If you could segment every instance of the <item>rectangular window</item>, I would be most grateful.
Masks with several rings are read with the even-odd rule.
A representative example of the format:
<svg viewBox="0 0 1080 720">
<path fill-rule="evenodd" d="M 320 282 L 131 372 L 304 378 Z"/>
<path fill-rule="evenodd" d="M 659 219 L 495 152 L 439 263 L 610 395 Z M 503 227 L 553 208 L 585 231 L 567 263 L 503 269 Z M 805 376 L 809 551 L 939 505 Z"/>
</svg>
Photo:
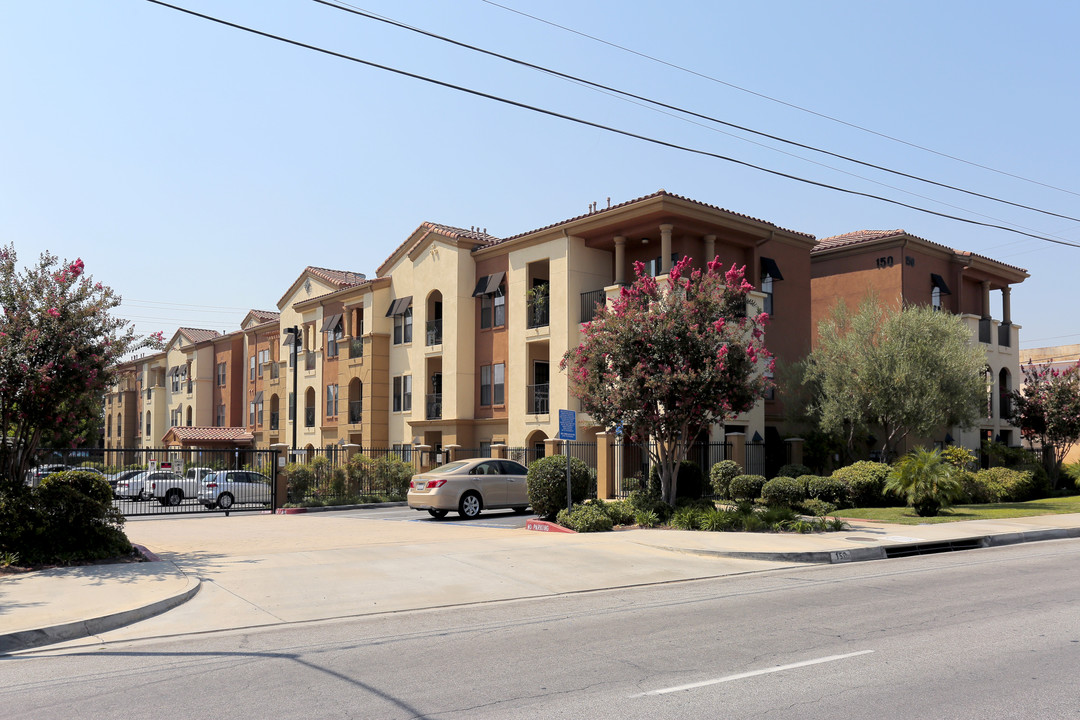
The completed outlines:
<svg viewBox="0 0 1080 720">
<path fill-rule="evenodd" d="M 766 274 L 761 281 L 761 290 L 764 295 L 763 311 L 771 317 L 774 313 L 773 292 L 773 279 Z"/>
<path fill-rule="evenodd" d="M 219 386 L 226 386 L 227 368 L 227 362 L 222 362 L 217 364 L 217 380 Z"/>
<path fill-rule="evenodd" d="M 256 362 L 256 358 L 253 354 L 249 358 L 249 380 L 254 382 L 255 376 Z"/>
<path fill-rule="evenodd" d="M 408 307 L 402 312 L 394 315 L 394 344 L 402 344 L 411 343 L 412 339 L 412 325 L 413 317 L 412 308 Z"/>
<path fill-rule="evenodd" d="M 480 369 L 480 406 L 490 406 L 492 394 L 491 379 L 491 366 L 482 366 Z"/>
<path fill-rule="evenodd" d="M 487 329 L 492 327 L 492 317 L 493 301 L 491 295 L 484 295 L 480 297 L 481 309 L 481 316 L 480 325 L 481 329 Z"/>
<path fill-rule="evenodd" d="M 326 417 L 335 417 L 338 413 L 338 396 L 339 386 L 336 384 L 331 384 L 326 386 Z"/>
<path fill-rule="evenodd" d="M 338 348 L 338 341 L 343 338 L 343 334 L 340 322 L 336 327 L 336 328 L 326 333 L 326 353 L 327 357 L 337 357 L 339 353 Z"/>
<path fill-rule="evenodd" d="M 495 364 L 493 367 L 493 405 L 503 405 L 505 402 L 504 396 L 505 374 L 505 364 Z"/>
<path fill-rule="evenodd" d="M 402 401 L 402 408 L 405 413 L 411 411 L 412 391 L 412 375 L 407 375 L 402 377 L 403 384 Z"/>
<path fill-rule="evenodd" d="M 505 303 L 506 299 L 500 287 L 499 291 L 494 297 L 494 308 L 493 327 L 505 327 L 505 314 L 506 308 Z"/>
<path fill-rule="evenodd" d="M 289 393 L 288 408 L 288 420 L 291 422 L 295 422 L 296 414 L 296 400 L 295 393 L 291 392 Z"/>
<path fill-rule="evenodd" d="M 249 402 L 249 425 L 254 426 L 256 422 L 256 416 L 255 418 L 256 410 L 256 404 L 253 402 Z"/>
<path fill-rule="evenodd" d="M 400 412 L 402 408 L 402 379 L 399 375 L 393 378 L 393 401 L 392 408 L 393 412 Z"/>
<path fill-rule="evenodd" d="M 225 418 L 226 408 L 224 404 L 219 404 L 217 410 L 216 427 L 225 427 Z"/>
<path fill-rule="evenodd" d="M 262 427 L 264 418 L 264 402 L 260 399 L 256 405 L 257 425 Z"/>
</svg>

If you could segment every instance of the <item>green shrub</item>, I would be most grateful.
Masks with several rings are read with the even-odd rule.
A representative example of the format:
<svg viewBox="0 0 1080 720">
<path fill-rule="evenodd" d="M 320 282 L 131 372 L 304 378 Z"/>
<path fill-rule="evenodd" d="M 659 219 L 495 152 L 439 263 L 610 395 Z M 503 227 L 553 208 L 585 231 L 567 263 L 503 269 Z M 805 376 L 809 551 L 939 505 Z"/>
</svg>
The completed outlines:
<svg viewBox="0 0 1080 720">
<path fill-rule="evenodd" d="M 771 506 L 776 505 L 794 506 L 802 502 L 806 497 L 806 490 L 804 485 L 792 477 L 784 476 L 778 476 L 766 482 L 762 488 L 761 495 L 766 504 Z"/>
<path fill-rule="evenodd" d="M 699 518 L 699 529 L 711 532 L 720 532 L 733 530 L 740 526 L 738 513 L 732 511 L 713 508 L 713 509 L 702 513 Z"/>
<path fill-rule="evenodd" d="M 940 450 L 929 450 L 917 448 L 905 455 L 891 471 L 886 486 L 886 491 L 903 497 L 919 516 L 926 517 L 936 516 L 941 508 L 946 507 L 961 497 L 963 493 L 959 469 L 944 460 Z"/>
<path fill-rule="evenodd" d="M 660 520 L 657 514 L 650 510 L 646 510 L 637 512 L 634 517 L 634 523 L 643 528 L 651 528 L 655 527 L 659 524 Z"/>
<path fill-rule="evenodd" d="M 985 483 L 980 479 L 976 473 L 966 470 L 958 470 L 958 478 L 961 484 L 962 492 L 957 501 L 969 504 L 985 504 L 991 502 L 989 489 Z"/>
<path fill-rule="evenodd" d="M 849 507 L 851 498 L 851 488 L 843 479 L 833 476 L 829 477 L 814 477 L 807 482 L 807 498 L 815 498 L 832 504 L 838 507 Z"/>
<path fill-rule="evenodd" d="M 1026 501 L 1036 496 L 1037 485 L 1033 473 L 1028 470 L 1017 470 L 1001 467 L 996 467 L 988 469 L 980 470 L 976 473 L 975 482 L 984 487 L 989 502 L 993 503 Z"/>
<path fill-rule="evenodd" d="M 725 500 L 729 498 L 729 487 L 732 480 L 743 473 L 742 468 L 735 462 L 731 460 L 724 460 L 714 464 L 710 470 L 710 481 L 714 495 Z"/>
<path fill-rule="evenodd" d="M 381 495 L 391 500 L 400 500 L 406 497 L 410 480 L 415 473 L 414 466 L 394 455 L 372 458 L 362 454 L 352 456 L 345 467 L 347 494 L 372 494 Z"/>
<path fill-rule="evenodd" d="M 857 507 L 877 507 L 886 505 L 884 489 L 891 467 L 885 463 L 865 461 L 860 461 L 851 465 L 837 469 L 831 476 L 847 484 L 851 490 L 850 497 L 851 502 Z"/>
<path fill-rule="evenodd" d="M 807 514 L 819 517 L 823 517 L 836 511 L 837 507 L 833 504 L 817 498 L 811 498 L 804 500 L 801 504 L 802 510 Z"/>
<path fill-rule="evenodd" d="M 560 455 L 554 455 L 538 459 L 530 464 L 526 480 L 529 499 L 533 510 L 539 517 L 554 518 L 560 509 L 566 509 L 567 493 L 567 457 Z M 590 475 L 588 466 L 579 458 L 569 458 L 572 500 L 575 505 L 586 499 L 589 491 Z"/>
<path fill-rule="evenodd" d="M 782 531 L 788 529 L 789 525 L 799 519 L 798 513 L 789 507 L 785 506 L 771 506 L 759 514 L 760 518 L 769 529 L 775 532 Z"/>
<path fill-rule="evenodd" d="M 736 477 L 731 480 L 729 487 L 729 495 L 731 499 L 738 500 L 755 500 L 761 496 L 761 492 L 766 480 L 762 475 L 747 475 L 743 474 Z"/>
<path fill-rule="evenodd" d="M 558 512 L 556 521 L 561 525 L 580 533 L 612 531 L 613 526 L 612 519 L 605 511 L 602 503 L 593 503 L 587 502 L 581 505 L 576 505 L 570 510 L 563 508 Z"/>
<path fill-rule="evenodd" d="M 700 518 L 701 512 L 697 507 L 691 506 L 685 506 L 676 509 L 671 519 L 671 523 L 672 527 L 682 530 L 697 530 L 700 526 Z"/>
<path fill-rule="evenodd" d="M 952 445 L 945 447 L 942 451 L 942 456 L 947 463 L 959 469 L 975 471 L 975 463 L 977 459 L 974 453 L 965 447 Z"/>
<path fill-rule="evenodd" d="M 134 550 L 122 530 L 124 518 L 113 506 L 111 488 L 99 474 L 86 471 L 63 471 L 44 478 L 38 488 L 18 488 L 0 496 L 0 552 L 17 554 L 22 562 L 30 564 L 62 563 L 106 558 L 131 554 Z"/>
<path fill-rule="evenodd" d="M 775 477 L 783 477 L 796 478 L 800 476 L 812 474 L 812 472 L 810 468 L 802 464 L 786 464 L 780 467 Z"/>
<path fill-rule="evenodd" d="M 612 520 L 615 525 L 629 525 L 634 523 L 634 509 L 627 500 L 620 500 L 601 504 L 604 510 Z M 602 501 L 597 501 L 597 503 L 602 503 Z"/>
<path fill-rule="evenodd" d="M 699 465 L 692 461 L 683 460 L 680 464 L 676 484 L 676 499 L 683 498 L 697 499 L 702 497 L 704 489 L 703 473 Z M 660 487 L 659 469 L 658 465 L 653 464 L 650 469 L 648 487 L 658 492 Z"/>
<path fill-rule="evenodd" d="M 662 500 L 657 495 L 653 495 L 646 491 L 635 491 L 630 494 L 627 501 L 636 515 L 641 512 L 653 512 L 657 517 L 659 522 L 666 522 L 670 517 L 673 511 L 672 507 Z"/>
<path fill-rule="evenodd" d="M 310 465 L 301 463 L 289 463 L 284 470 L 287 480 L 287 494 L 291 502 L 298 503 L 304 500 L 311 491 L 315 481 L 315 473 Z"/>
</svg>

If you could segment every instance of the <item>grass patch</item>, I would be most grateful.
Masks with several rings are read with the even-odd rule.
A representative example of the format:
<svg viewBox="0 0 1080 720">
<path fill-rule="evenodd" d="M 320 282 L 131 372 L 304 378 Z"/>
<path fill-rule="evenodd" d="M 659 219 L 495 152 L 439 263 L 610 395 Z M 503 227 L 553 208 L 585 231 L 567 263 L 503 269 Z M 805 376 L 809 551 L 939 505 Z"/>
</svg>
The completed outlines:
<svg viewBox="0 0 1080 720">
<path fill-rule="evenodd" d="M 1025 502 L 967 505 L 958 505 L 942 510 L 937 517 L 920 517 L 916 515 L 914 509 L 909 507 L 863 508 L 855 508 L 838 511 L 837 514 L 847 518 L 869 520 L 888 523 L 913 525 L 941 523 L 972 520 L 990 520 L 1054 514 L 1080 513 L 1080 495 L 1063 497 L 1047 498 Z"/>
</svg>

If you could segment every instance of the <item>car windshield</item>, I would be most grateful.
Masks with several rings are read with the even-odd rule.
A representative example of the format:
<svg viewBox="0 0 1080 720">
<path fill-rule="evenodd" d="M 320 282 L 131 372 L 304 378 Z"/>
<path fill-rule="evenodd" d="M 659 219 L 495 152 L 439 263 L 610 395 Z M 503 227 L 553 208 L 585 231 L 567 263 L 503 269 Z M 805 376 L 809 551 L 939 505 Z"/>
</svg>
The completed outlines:
<svg viewBox="0 0 1080 720">
<path fill-rule="evenodd" d="M 202 479 L 205 484 L 210 482 L 223 480 L 223 478 L 218 478 L 219 473 L 209 473 L 204 475 Z"/>
<path fill-rule="evenodd" d="M 464 461 L 456 461 L 458 462 L 453 462 L 440 466 L 428 471 L 427 474 L 436 474 L 452 472 L 465 466 L 468 463 Z"/>
</svg>

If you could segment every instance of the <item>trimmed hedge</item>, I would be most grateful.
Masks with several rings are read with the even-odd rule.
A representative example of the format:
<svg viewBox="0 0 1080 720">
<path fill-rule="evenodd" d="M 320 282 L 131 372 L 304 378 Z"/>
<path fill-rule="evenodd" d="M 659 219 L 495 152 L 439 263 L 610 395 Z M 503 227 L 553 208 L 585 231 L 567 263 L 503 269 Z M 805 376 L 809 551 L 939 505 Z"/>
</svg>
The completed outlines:
<svg viewBox="0 0 1080 720">
<path fill-rule="evenodd" d="M 571 510 L 564 508 L 557 513 L 557 520 L 558 524 L 580 533 L 595 532 L 604 532 L 613 530 L 613 523 L 611 518 L 607 513 L 602 503 L 587 503 L 580 505 L 575 504 Z"/>
<path fill-rule="evenodd" d="M 990 503 L 1009 502 L 1020 502 L 1034 498 L 1037 494 L 1037 483 L 1032 472 L 1027 470 L 1017 470 L 1001 467 L 996 467 L 988 469 L 980 470 L 975 474 L 975 483 L 985 488 L 986 494 Z"/>
<path fill-rule="evenodd" d="M 846 483 L 850 489 L 850 501 L 857 507 L 880 507 L 888 504 L 884 491 L 885 484 L 890 471 L 890 466 L 885 463 L 866 461 L 860 461 L 853 464 L 840 468 L 833 472 L 832 477 Z"/>
<path fill-rule="evenodd" d="M 766 481 L 766 477 L 759 475 L 747 475 L 743 474 L 732 479 L 729 488 L 729 495 L 732 500 L 757 500 L 761 495 L 762 489 Z"/>
<path fill-rule="evenodd" d="M 538 459 L 530 464 L 526 480 L 530 504 L 533 510 L 538 516 L 550 519 L 554 518 L 559 511 L 567 508 L 567 457 L 560 455 L 553 455 Z M 586 499 L 589 492 L 591 476 L 589 467 L 579 458 L 569 458 L 572 501 L 576 505 Z"/>
<path fill-rule="evenodd" d="M 814 477 L 807 482 L 807 498 L 815 498 L 839 507 L 849 507 L 851 500 L 851 488 L 843 479 L 833 476 L 828 477 Z"/>
<path fill-rule="evenodd" d="M 724 460 L 714 464 L 710 470 L 710 481 L 714 494 L 719 497 L 725 499 L 729 498 L 729 488 L 732 480 L 743 473 L 742 468 L 735 462 L 731 460 Z"/>
<path fill-rule="evenodd" d="M 806 499 L 806 486 L 794 478 L 785 476 L 778 476 L 765 483 L 761 491 L 761 497 L 768 506 L 794 506 Z"/>
<path fill-rule="evenodd" d="M 775 477 L 783 477 L 796 478 L 800 476 L 811 474 L 812 472 L 810 468 L 802 464 L 786 464 L 780 467 Z"/>
</svg>

